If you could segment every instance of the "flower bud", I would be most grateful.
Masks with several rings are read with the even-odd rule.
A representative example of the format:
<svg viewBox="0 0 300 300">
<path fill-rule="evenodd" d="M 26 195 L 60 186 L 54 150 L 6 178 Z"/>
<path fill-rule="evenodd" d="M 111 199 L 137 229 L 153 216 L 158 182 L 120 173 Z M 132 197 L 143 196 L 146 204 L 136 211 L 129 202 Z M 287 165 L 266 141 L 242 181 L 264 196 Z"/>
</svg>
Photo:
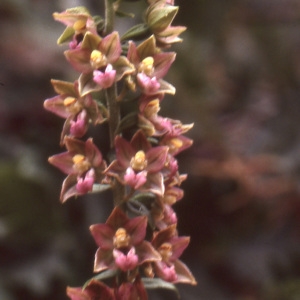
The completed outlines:
<svg viewBox="0 0 300 300">
<path fill-rule="evenodd" d="M 105 55 L 100 51 L 98 50 L 93 50 L 90 55 L 90 63 L 91 65 L 94 69 L 98 69 L 106 65 L 107 65 L 107 59 Z"/>
<path fill-rule="evenodd" d="M 153 32 L 160 32 L 166 29 L 172 22 L 178 11 L 178 7 L 174 6 L 168 6 L 161 8 L 158 4 L 156 8 L 154 3 L 153 7 L 150 6 L 147 14 L 146 15 L 146 20 L 148 25 Z"/>
</svg>

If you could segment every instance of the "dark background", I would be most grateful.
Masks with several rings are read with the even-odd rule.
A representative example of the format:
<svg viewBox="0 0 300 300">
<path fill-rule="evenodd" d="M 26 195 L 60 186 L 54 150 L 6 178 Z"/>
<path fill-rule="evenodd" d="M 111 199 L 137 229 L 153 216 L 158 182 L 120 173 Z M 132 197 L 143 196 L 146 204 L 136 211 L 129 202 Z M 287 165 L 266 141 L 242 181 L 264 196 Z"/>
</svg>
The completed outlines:
<svg viewBox="0 0 300 300">
<path fill-rule="evenodd" d="M 162 104 L 161 114 L 188 123 L 194 122 L 195 126 L 187 135 L 195 140 L 193 147 L 178 156 L 181 172 L 190 174 L 183 186 L 186 195 L 174 208 L 178 214 L 179 235 L 191 235 L 191 244 L 181 258 L 190 267 L 198 282 L 196 287 L 179 285 L 182 299 L 217 300 L 285 300 L 300 299 L 300 203 L 299 186 L 300 164 L 300 2 L 296 0 L 182 0 L 177 2 L 181 9 L 174 24 L 187 26 L 188 30 L 182 35 L 184 42 L 172 48 L 179 54 L 166 79 L 178 88 L 175 97 L 167 97 Z M 52 19 L 52 13 L 77 5 L 86 5 L 93 14 L 103 14 L 103 1 L 22 0 L 0 0 L 0 244 L 0 300 L 29 299 L 36 300 L 65 299 L 65 285 L 79 286 L 91 277 L 96 246 L 88 230 L 89 225 L 105 221 L 111 210 L 110 192 L 98 196 L 88 196 L 69 201 L 62 206 L 59 202 L 59 191 L 64 175 L 47 163 L 48 156 L 64 151 L 58 145 L 63 120 L 43 110 L 43 100 L 55 95 L 50 84 L 50 78 L 74 81 L 78 75 L 66 62 L 63 55 L 64 48 L 55 44 L 64 27 Z M 160 290 L 149 299 L 174 299 L 175 295 Z M 139 13 L 142 6 L 138 3 L 132 3 L 125 8 Z M 117 25 L 123 30 L 128 21 L 120 20 Z"/>
</svg>

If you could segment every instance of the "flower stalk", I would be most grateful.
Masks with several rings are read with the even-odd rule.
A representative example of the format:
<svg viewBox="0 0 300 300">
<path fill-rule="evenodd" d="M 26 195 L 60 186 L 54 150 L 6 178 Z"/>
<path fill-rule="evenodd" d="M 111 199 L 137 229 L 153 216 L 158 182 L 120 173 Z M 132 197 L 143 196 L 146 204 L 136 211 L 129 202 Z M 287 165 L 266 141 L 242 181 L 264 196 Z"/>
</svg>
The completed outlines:
<svg viewBox="0 0 300 300">
<path fill-rule="evenodd" d="M 64 53 L 71 66 L 80 74 L 77 80 L 70 82 L 51 80 L 57 95 L 44 101 L 44 108 L 66 120 L 62 130 L 60 143 L 67 151 L 50 157 L 49 162 L 67 175 L 62 185 L 60 197 L 62 203 L 71 198 L 93 192 L 101 192 L 109 187 L 112 191 L 114 209 L 105 223 L 90 225 L 90 231 L 98 247 L 95 257 L 94 268 L 95 276 L 89 280 L 80 288 L 67 287 L 67 294 L 71 300 L 81 300 L 102 299 L 123 300 L 148 299 L 146 290 L 148 286 L 176 290 L 175 283 L 197 284 L 187 266 L 178 258 L 190 242 L 190 237 L 179 237 L 177 227 L 177 217 L 173 206 L 183 198 L 184 193 L 180 186 L 187 176 L 179 173 L 176 155 L 192 145 L 192 140 L 183 135 L 192 128 L 194 124 L 182 124 L 181 121 L 159 116 L 160 104 L 166 94 L 175 95 L 175 87 L 164 79 L 177 54 L 166 50 L 174 43 L 182 41 L 178 36 L 186 29 L 182 26 L 173 27 L 171 24 L 179 9 L 174 4 L 174 0 L 147 0 L 148 6 L 145 12 L 145 22 L 134 26 L 121 37 L 118 32 L 114 30 L 116 14 L 126 16 L 133 15 L 118 11 L 121 0 L 105 0 L 105 18 L 93 17 L 85 7 L 75 7 L 52 16 L 67 27 L 58 40 L 58 44 L 69 42 L 69 48 Z M 101 151 L 101 145 L 94 144 L 92 137 L 87 136 L 89 126 L 100 126 L 104 123 L 108 123 L 109 143 L 113 159 L 104 157 Z M 130 112 L 122 113 L 128 110 L 128 103 L 134 103 Z M 106 284 L 107 279 L 114 284 Z"/>
</svg>

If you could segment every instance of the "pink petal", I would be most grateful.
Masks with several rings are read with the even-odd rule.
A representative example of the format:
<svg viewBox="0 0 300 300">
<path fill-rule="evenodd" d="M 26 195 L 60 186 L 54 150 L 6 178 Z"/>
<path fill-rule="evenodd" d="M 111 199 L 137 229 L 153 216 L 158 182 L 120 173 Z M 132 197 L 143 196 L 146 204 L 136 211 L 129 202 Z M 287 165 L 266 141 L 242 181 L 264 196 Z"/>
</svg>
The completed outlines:
<svg viewBox="0 0 300 300">
<path fill-rule="evenodd" d="M 113 257 L 114 255 L 116 265 L 123 271 L 125 272 L 133 269 L 137 266 L 138 262 L 138 257 L 135 253 L 135 250 L 133 246 L 126 255 L 122 252 L 116 249 L 113 250 Z"/>
</svg>

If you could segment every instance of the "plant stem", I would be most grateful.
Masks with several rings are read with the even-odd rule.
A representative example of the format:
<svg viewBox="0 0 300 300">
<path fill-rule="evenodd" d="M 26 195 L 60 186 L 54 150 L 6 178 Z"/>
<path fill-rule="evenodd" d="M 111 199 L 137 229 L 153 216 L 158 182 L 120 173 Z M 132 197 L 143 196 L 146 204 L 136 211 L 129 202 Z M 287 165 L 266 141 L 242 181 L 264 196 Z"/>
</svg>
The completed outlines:
<svg viewBox="0 0 300 300">
<path fill-rule="evenodd" d="M 113 151 L 114 147 L 114 142 L 117 130 L 119 126 L 120 120 L 120 106 L 117 100 L 117 88 L 115 82 L 110 88 L 106 89 L 105 93 L 106 101 L 108 109 L 108 116 L 110 143 L 110 147 Z M 114 29 L 114 20 L 115 16 L 114 5 L 114 0 L 105 0 L 105 35 L 110 34 Z M 112 186 L 114 206 L 119 205 L 123 200 L 125 193 L 125 189 L 123 185 L 116 180 L 115 180 L 113 188 Z"/>
<path fill-rule="evenodd" d="M 105 0 L 105 30 L 104 28 L 105 35 L 106 35 L 112 32 L 114 28 L 115 11 L 114 10 L 114 0 Z"/>
</svg>

